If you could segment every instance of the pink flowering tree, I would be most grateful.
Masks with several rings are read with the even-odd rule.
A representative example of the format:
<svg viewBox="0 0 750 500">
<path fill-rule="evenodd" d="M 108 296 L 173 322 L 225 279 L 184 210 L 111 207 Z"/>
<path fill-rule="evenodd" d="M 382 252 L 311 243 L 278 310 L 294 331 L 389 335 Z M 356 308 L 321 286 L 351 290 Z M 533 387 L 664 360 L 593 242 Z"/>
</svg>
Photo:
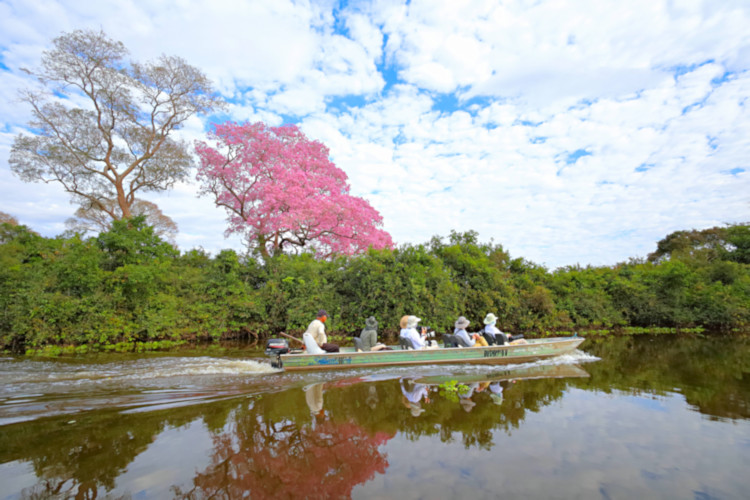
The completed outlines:
<svg viewBox="0 0 750 500">
<path fill-rule="evenodd" d="M 250 247 L 256 249 L 265 259 L 283 252 L 307 249 L 324 258 L 336 253 L 349 255 L 364 251 L 371 246 L 379 249 L 394 246 L 390 235 L 382 229 L 382 217 L 365 199 L 350 195 L 346 174 L 330 161 L 328 148 L 318 141 L 310 141 L 296 126 L 268 127 L 261 122 L 252 124 L 224 123 L 216 126 L 208 138 L 216 144 L 197 142 L 195 147 L 200 160 L 197 178 L 201 184 L 201 194 L 212 196 L 216 204 L 227 209 L 229 226 L 225 234 L 238 233 L 244 235 Z"/>
</svg>

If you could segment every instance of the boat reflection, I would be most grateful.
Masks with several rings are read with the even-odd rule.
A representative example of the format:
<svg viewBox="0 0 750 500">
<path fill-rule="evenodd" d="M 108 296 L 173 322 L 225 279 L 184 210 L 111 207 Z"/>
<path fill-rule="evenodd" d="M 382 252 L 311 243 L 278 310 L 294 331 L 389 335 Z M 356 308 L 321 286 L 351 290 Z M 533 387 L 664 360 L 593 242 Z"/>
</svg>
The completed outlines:
<svg viewBox="0 0 750 500">
<path fill-rule="evenodd" d="M 547 378 L 578 378 L 589 377 L 588 373 L 578 366 L 567 364 L 551 365 L 533 365 L 502 370 L 489 373 L 450 375 L 432 375 L 415 378 L 403 378 L 399 380 L 402 393 L 402 402 L 415 418 L 426 412 L 423 403 L 431 403 L 436 396 L 459 404 L 464 411 L 468 413 L 479 403 L 489 403 L 500 406 L 504 402 L 504 390 L 519 381 Z"/>
</svg>

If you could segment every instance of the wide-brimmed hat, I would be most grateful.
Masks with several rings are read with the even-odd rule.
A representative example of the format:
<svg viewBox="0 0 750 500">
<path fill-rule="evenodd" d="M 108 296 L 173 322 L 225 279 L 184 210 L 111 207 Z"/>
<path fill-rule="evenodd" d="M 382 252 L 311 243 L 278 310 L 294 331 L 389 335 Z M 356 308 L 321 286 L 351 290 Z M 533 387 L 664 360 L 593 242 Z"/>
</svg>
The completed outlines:
<svg viewBox="0 0 750 500">
<path fill-rule="evenodd" d="M 484 319 L 483 322 L 485 325 L 489 325 L 494 323 L 496 322 L 498 318 L 492 313 L 488 313 Z"/>
<path fill-rule="evenodd" d="M 376 328 L 378 325 L 378 323 L 374 316 L 371 316 L 367 318 L 365 322 L 367 327 L 368 327 L 372 329 Z"/>
<path fill-rule="evenodd" d="M 462 398 L 458 401 L 462 407 L 466 412 L 470 412 L 472 409 L 476 404 L 475 402 L 470 399 L 466 398 Z"/>
<path fill-rule="evenodd" d="M 471 322 L 464 317 L 465 316 L 460 316 L 456 322 L 455 323 L 455 328 L 462 329 L 467 327 L 470 323 Z"/>
<path fill-rule="evenodd" d="M 408 315 L 404 315 L 400 320 L 400 327 L 403 329 L 407 328 L 407 324 L 409 316 Z"/>
<path fill-rule="evenodd" d="M 417 404 L 413 403 L 412 403 L 408 406 L 410 406 L 410 411 L 412 415 L 412 416 L 417 417 L 426 410 Z"/>
<path fill-rule="evenodd" d="M 422 319 L 415 316 L 408 316 L 406 326 L 406 328 L 413 328 L 417 326 L 417 325 L 421 320 Z"/>
</svg>

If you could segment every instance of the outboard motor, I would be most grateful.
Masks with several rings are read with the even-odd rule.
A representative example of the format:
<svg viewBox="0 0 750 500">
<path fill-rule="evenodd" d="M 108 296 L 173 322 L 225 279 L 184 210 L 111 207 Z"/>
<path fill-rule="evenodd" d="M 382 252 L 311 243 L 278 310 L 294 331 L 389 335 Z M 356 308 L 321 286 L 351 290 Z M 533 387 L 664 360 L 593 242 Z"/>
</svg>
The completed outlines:
<svg viewBox="0 0 750 500">
<path fill-rule="evenodd" d="M 269 339 L 266 344 L 265 353 L 267 356 L 276 357 L 276 360 L 271 363 L 272 367 L 277 368 L 281 368 L 283 367 L 280 355 L 288 353 L 290 351 L 288 343 L 285 339 Z"/>
</svg>

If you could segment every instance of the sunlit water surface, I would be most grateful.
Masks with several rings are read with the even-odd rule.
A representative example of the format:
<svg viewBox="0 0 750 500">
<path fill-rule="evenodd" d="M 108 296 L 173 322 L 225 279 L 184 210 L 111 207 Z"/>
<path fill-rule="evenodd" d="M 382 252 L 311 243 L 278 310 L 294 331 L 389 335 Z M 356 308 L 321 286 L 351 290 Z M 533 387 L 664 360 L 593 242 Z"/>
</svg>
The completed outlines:
<svg viewBox="0 0 750 500">
<path fill-rule="evenodd" d="M 745 339 L 635 338 L 585 342 L 576 353 L 550 360 L 511 366 L 431 366 L 286 373 L 272 368 L 261 358 L 178 356 L 107 357 L 49 361 L 0 358 L 0 498 L 622 498 L 748 498 L 750 450 L 750 346 Z"/>
</svg>

